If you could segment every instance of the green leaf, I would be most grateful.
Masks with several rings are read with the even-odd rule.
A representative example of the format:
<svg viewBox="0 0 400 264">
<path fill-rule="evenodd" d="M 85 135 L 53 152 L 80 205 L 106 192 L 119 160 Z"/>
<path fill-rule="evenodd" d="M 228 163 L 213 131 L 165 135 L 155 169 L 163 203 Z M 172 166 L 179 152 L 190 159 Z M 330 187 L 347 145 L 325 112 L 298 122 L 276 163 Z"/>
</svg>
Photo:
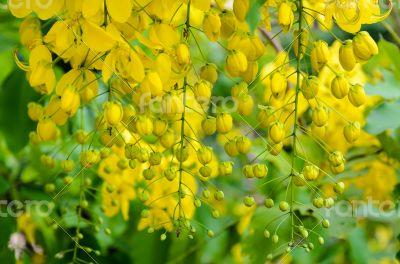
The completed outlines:
<svg viewBox="0 0 400 264">
<path fill-rule="evenodd" d="M 12 50 L 6 50 L 1 53 L 0 54 L 1 67 L 0 76 L 0 87 L 7 76 L 8 76 L 13 69 L 14 67 L 14 62 L 12 56 Z M 1 91 L 1 86 L 0 89 Z"/>
<path fill-rule="evenodd" d="M 359 228 L 355 228 L 350 234 L 348 238 L 348 240 L 350 248 L 350 257 L 352 261 L 352 263 L 361 264 L 365 263 L 369 263 L 371 259 L 370 253 L 368 249 L 367 239 L 366 238 L 363 230 Z"/>
<path fill-rule="evenodd" d="M 385 102 L 381 104 L 372 110 L 369 114 L 367 118 L 367 123 L 364 129 L 369 133 L 376 135 L 381 133 L 388 129 L 395 129 L 400 127 L 400 118 L 398 118 L 400 115 L 400 101 L 396 101 L 392 102 Z"/>
<path fill-rule="evenodd" d="M 27 114 L 27 105 L 30 101 L 34 101 L 37 97 L 36 93 L 29 86 L 26 80 L 25 75 L 21 70 L 14 70 L 7 78 L 4 82 L 1 90 L 0 91 L 0 130 L 3 134 L 7 142 L 9 149 L 15 153 L 21 150 L 29 141 L 29 132 L 35 129 L 34 123 L 29 118 Z"/>
<path fill-rule="evenodd" d="M 260 15 L 260 11 L 259 11 L 263 1 L 257 0 L 255 0 L 250 2 L 250 6 L 249 11 L 246 17 L 246 19 L 250 27 L 250 32 L 253 32 L 256 28 L 259 23 Z"/>
<path fill-rule="evenodd" d="M 280 223 L 278 234 L 280 237 L 279 245 L 289 243 L 285 239 L 289 237 L 290 218 L 284 216 L 280 217 L 283 214 L 276 208 L 272 209 L 258 208 L 257 209 L 251 221 L 250 226 L 252 227 L 251 232 L 245 232 L 242 236 L 242 251 L 246 258 L 246 263 L 265 263 L 267 255 L 271 253 L 275 255 L 283 254 L 285 249 L 284 247 L 277 247 L 277 245 L 272 243 L 271 239 L 265 238 L 263 234 L 265 227 L 268 226 L 268 228 L 273 234 L 277 228 Z"/>
<path fill-rule="evenodd" d="M 399 200 L 400 198 L 400 183 L 399 183 L 395 185 L 393 192 L 393 196 L 394 200 Z"/>
<path fill-rule="evenodd" d="M 0 177 L 0 195 L 2 195 L 6 193 L 10 188 L 10 186 L 7 180 L 2 177 Z"/>
<path fill-rule="evenodd" d="M 379 49 L 379 53 L 378 55 L 373 57 L 365 66 L 366 71 L 370 73 L 375 69 L 376 69 L 377 65 L 380 65 L 386 68 L 391 69 L 393 70 L 396 77 L 400 79 L 400 60 L 398 59 L 400 56 L 400 51 L 396 45 L 383 39 L 381 39 L 378 44 Z"/>
<path fill-rule="evenodd" d="M 400 51 L 398 47 L 394 44 L 383 39 L 381 39 L 378 46 L 380 50 L 380 52 L 384 54 L 385 55 L 387 59 L 385 60 L 389 60 L 391 61 L 386 63 L 388 63 L 388 65 L 393 65 L 395 72 L 397 77 L 400 77 L 400 61 L 399 59 L 400 55 Z"/>
<path fill-rule="evenodd" d="M 15 261 L 14 253 L 9 249 L 7 245 L 11 234 L 16 231 L 16 218 L 10 217 L 0 217 L 0 226 L 2 227 L 2 231 L 0 233 L 0 258 L 2 263 L 14 263 Z M 3 209 L 2 207 L 3 211 L 4 213 L 4 207 Z"/>
<path fill-rule="evenodd" d="M 398 160 L 400 160 L 400 128 L 398 129 L 397 129 L 391 133 L 382 133 L 377 136 L 384 150 L 389 156 Z"/>
<path fill-rule="evenodd" d="M 393 72 L 383 69 L 379 71 L 381 71 L 383 75 L 383 81 L 373 84 L 367 83 L 365 86 L 365 90 L 367 94 L 372 96 L 377 95 L 381 96 L 385 99 L 393 99 L 400 98 L 400 88 L 399 84 L 398 86 L 399 80 L 395 78 Z"/>
</svg>

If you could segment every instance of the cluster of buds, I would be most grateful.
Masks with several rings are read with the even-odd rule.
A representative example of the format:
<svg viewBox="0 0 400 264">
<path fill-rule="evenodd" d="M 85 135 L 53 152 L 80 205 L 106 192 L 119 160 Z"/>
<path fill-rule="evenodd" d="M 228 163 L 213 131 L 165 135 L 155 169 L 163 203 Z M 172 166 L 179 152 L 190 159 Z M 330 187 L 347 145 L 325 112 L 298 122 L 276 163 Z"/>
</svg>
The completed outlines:
<svg viewBox="0 0 400 264">
<path fill-rule="evenodd" d="M 218 218 L 220 213 L 216 208 L 225 202 L 225 193 L 218 186 L 217 176 L 244 175 L 243 179 L 286 187 L 286 197 L 278 203 L 279 209 L 285 219 L 290 216 L 291 236 L 286 239 L 290 249 L 297 239 L 307 240 L 312 234 L 297 213 L 296 194 L 301 191 L 309 195 L 315 208 L 330 208 L 344 191 L 344 183 L 333 179 L 329 184 L 337 195 L 333 197 L 314 197 L 319 179 L 330 175 L 318 164 L 308 158 L 302 144 L 302 137 L 309 137 L 324 149 L 332 174 L 339 174 L 345 170 L 345 154 L 339 151 L 331 151 L 323 141 L 327 136 L 331 118 L 337 111 L 332 103 L 336 100 L 348 100 L 355 111 L 361 111 L 367 99 L 363 86 L 351 80 L 349 73 L 354 71 L 378 53 L 378 46 L 366 30 L 356 33 L 352 40 L 340 41 L 338 50 L 334 50 L 325 40 L 312 39 L 310 29 L 315 19 L 321 27 L 329 27 L 328 22 L 333 19 L 328 13 L 323 22 L 319 14 L 338 3 L 326 3 L 310 8 L 303 4 L 304 0 L 292 1 L 280 0 L 275 3 L 267 1 L 261 6 L 261 23 L 254 29 L 248 24 L 250 0 L 234 0 L 232 6 L 225 5 L 225 1 L 176 0 L 167 5 L 161 0 L 153 0 L 142 6 L 140 1 L 97 1 L 93 7 L 86 1 L 54 1 L 46 10 L 37 6 L 22 10 L 12 7 L 11 12 L 18 17 L 26 17 L 20 26 L 21 41 L 30 54 L 24 63 L 19 54 L 15 56 L 18 66 L 27 73 L 27 79 L 34 90 L 43 95 L 42 101 L 28 104 L 28 116 L 38 124 L 30 136 L 32 144 L 46 143 L 62 150 L 57 156 L 66 155 L 59 164 L 63 172 L 65 184 L 70 185 L 75 179 L 71 176 L 79 162 L 83 171 L 90 168 L 101 179 L 100 184 L 103 215 L 111 218 L 120 212 L 128 220 L 130 202 L 138 198 L 146 208 L 141 212 L 140 228 L 148 228 L 149 233 L 162 229 L 161 241 L 167 239 L 166 231 L 174 232 L 179 236 L 183 231 L 192 239 L 197 230 L 191 221 L 196 209 L 206 204 L 214 218 Z M 285 52 L 278 48 L 275 61 L 261 68 L 259 64 L 270 45 L 263 43 L 263 37 L 273 45 L 277 35 L 291 33 L 292 41 Z M 362 133 L 359 121 L 349 121 L 344 117 L 343 136 L 349 144 L 355 143 Z M 89 203 L 86 196 L 92 180 L 79 171 L 81 185 L 77 219 L 82 219 L 82 208 L 88 208 Z M 222 61 L 211 61 L 205 57 L 201 47 L 210 43 L 221 45 Z M 223 87 L 227 86 L 236 108 L 232 111 L 214 101 L 213 95 L 222 93 Z M 276 173 L 271 168 L 274 159 L 289 163 L 290 171 Z M 43 164 L 52 169 L 57 168 L 56 158 L 46 154 L 41 159 Z M 275 37 L 270 37 L 272 14 L 276 14 L 276 21 L 281 30 Z M 257 196 L 247 194 L 242 201 L 246 207 L 256 207 Z M 60 78 L 56 78 L 56 66 L 62 61 L 66 70 Z M 275 207 L 273 193 L 265 199 L 265 207 L 269 209 Z M 259 140 L 263 143 L 262 154 L 253 153 Z M 280 238 L 277 229 L 271 237 L 273 243 L 278 243 Z M 52 192 L 64 186 L 48 185 L 47 191 Z M 70 137 L 77 144 L 66 152 Z M 329 228 L 328 219 L 321 219 L 321 226 Z M 78 226 L 76 249 L 81 249 Z M 334 17 L 340 27 L 346 28 L 338 17 Z M 269 239 L 271 233 L 267 228 L 263 234 Z M 214 237 L 214 232 L 207 228 L 208 237 Z M 306 244 L 305 249 L 311 251 L 313 244 Z M 48 20 L 46 30 L 40 20 Z M 234 164 L 242 166 L 237 174 Z M 251 128 L 247 134 L 243 132 L 245 128 Z M 201 54 L 200 64 L 196 55 Z"/>
</svg>

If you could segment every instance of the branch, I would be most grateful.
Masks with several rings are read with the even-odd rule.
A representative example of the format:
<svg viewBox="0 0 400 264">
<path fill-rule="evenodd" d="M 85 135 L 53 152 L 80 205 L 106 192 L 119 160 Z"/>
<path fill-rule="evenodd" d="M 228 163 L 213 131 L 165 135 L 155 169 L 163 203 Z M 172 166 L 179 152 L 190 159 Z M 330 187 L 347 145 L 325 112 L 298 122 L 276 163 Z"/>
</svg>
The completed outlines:
<svg viewBox="0 0 400 264">
<path fill-rule="evenodd" d="M 274 38 L 273 37 L 270 32 L 269 32 L 265 29 L 261 27 L 258 27 L 258 28 L 262 34 L 268 41 L 273 47 L 277 52 L 280 52 L 284 50 L 280 42 L 278 41 Z"/>
</svg>

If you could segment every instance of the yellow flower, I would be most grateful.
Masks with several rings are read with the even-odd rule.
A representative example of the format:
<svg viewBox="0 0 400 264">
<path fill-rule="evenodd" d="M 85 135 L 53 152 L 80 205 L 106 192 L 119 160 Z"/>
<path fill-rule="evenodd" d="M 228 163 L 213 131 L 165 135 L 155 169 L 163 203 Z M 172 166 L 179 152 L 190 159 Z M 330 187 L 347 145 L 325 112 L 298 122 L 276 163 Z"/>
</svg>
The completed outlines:
<svg viewBox="0 0 400 264">
<path fill-rule="evenodd" d="M 237 23 L 236 18 L 233 12 L 229 10 L 222 10 L 221 14 L 220 15 L 221 24 L 220 33 L 221 37 L 225 39 L 229 38 L 236 30 L 237 28 Z"/>
<path fill-rule="evenodd" d="M 68 114 L 61 109 L 61 101 L 58 96 L 52 96 L 45 110 L 44 114 L 52 119 L 55 123 L 56 124 L 60 126 L 64 125 L 68 120 Z"/>
<path fill-rule="evenodd" d="M 232 97 L 236 98 L 236 99 L 243 95 L 249 94 L 248 93 L 248 87 L 247 83 L 243 82 L 242 82 L 235 84 L 231 89 L 231 93 Z"/>
<path fill-rule="evenodd" d="M 193 87 L 193 92 L 195 96 L 196 101 L 200 104 L 208 104 L 211 98 L 212 90 L 212 85 L 210 82 L 203 80 L 201 80 L 197 82 L 196 83 Z"/>
<path fill-rule="evenodd" d="M 329 51 L 328 46 L 326 42 L 322 40 L 317 41 L 313 43 L 313 48 L 311 52 L 311 62 L 313 69 L 317 72 L 321 70 L 323 66 L 327 63 L 330 56 L 329 55 Z"/>
<path fill-rule="evenodd" d="M 209 11 L 205 16 L 203 23 L 203 28 L 204 32 L 208 38 L 209 40 L 214 42 L 218 40 L 219 36 L 220 36 L 221 22 L 219 15 L 214 11 Z"/>
<path fill-rule="evenodd" d="M 153 132 L 153 123 L 149 116 L 145 115 L 141 115 L 137 117 L 136 124 L 136 129 L 139 134 L 143 136 L 151 135 Z"/>
<path fill-rule="evenodd" d="M 172 73 L 172 66 L 171 57 L 165 53 L 160 53 L 157 57 L 154 63 L 153 68 L 158 74 L 164 86 L 167 85 L 171 77 Z"/>
<path fill-rule="evenodd" d="M 174 94 L 166 94 L 162 97 L 161 104 L 161 110 L 164 115 L 169 118 L 172 118 L 180 114 L 184 111 L 183 101 L 182 100 L 178 95 Z"/>
<path fill-rule="evenodd" d="M 121 121 L 123 117 L 123 109 L 120 103 L 116 101 L 109 101 L 111 102 L 107 102 L 103 105 L 104 115 L 105 122 L 106 122 L 108 126 L 113 127 L 118 125 Z"/>
<path fill-rule="evenodd" d="M 315 125 L 320 127 L 325 126 L 328 122 L 328 114 L 327 110 L 325 106 L 318 106 L 312 110 L 312 120 Z"/>
<path fill-rule="evenodd" d="M 246 154 L 250 151 L 251 147 L 251 142 L 247 137 L 243 136 L 238 136 L 240 137 L 237 137 L 235 141 L 236 141 L 236 148 L 239 153 Z"/>
<path fill-rule="evenodd" d="M 218 77 L 218 75 L 217 68 L 215 64 L 208 64 L 208 63 L 202 67 L 200 71 L 200 77 L 205 80 L 213 84 L 217 81 Z"/>
<path fill-rule="evenodd" d="M 244 95 L 239 96 L 237 100 L 236 99 L 237 105 L 237 110 L 240 115 L 245 116 L 250 116 L 253 111 L 254 106 L 254 102 L 253 97 L 247 94 L 242 94 Z"/>
<path fill-rule="evenodd" d="M 343 132 L 344 136 L 349 144 L 353 143 L 359 138 L 360 134 L 360 129 L 361 131 L 360 124 L 356 121 L 351 123 L 350 123 L 344 127 Z"/>
<path fill-rule="evenodd" d="M 73 116 L 77 111 L 80 105 L 80 96 L 77 92 L 75 88 L 72 86 L 70 86 L 65 89 L 64 90 L 61 99 L 61 109 L 71 116 Z"/>
<path fill-rule="evenodd" d="M 331 83 L 331 89 L 332 95 L 334 95 L 337 99 L 341 99 L 348 95 L 349 91 L 349 86 L 348 81 L 344 76 L 340 75 L 334 78 Z"/>
<path fill-rule="evenodd" d="M 319 175 L 319 168 L 317 166 L 313 165 L 308 165 L 304 166 L 304 167 L 302 171 L 303 176 L 304 174 L 305 179 L 309 181 L 313 181 L 317 179 Z"/>
<path fill-rule="evenodd" d="M 259 106 L 259 112 L 257 117 L 260 127 L 265 128 L 269 126 L 272 122 L 276 121 L 275 112 L 274 113 L 274 108 L 269 106 Z"/>
<path fill-rule="evenodd" d="M 141 230 L 147 227 L 152 227 L 155 229 L 165 229 L 169 231 L 173 231 L 173 223 L 171 220 L 175 214 L 175 218 L 179 212 L 174 210 L 175 207 L 178 203 L 178 194 L 170 192 L 179 185 L 178 184 L 180 180 L 178 176 L 171 180 L 171 181 L 164 177 L 159 180 L 159 184 L 154 185 L 147 191 L 148 195 L 148 199 L 145 201 L 145 205 L 148 205 L 149 216 L 140 220 L 138 228 Z M 184 212 L 186 219 L 191 219 L 195 211 L 195 206 L 193 200 L 189 194 L 192 192 L 197 193 L 197 186 L 196 181 L 193 176 L 183 171 L 181 180 L 184 184 L 182 187 L 182 191 L 188 195 L 181 199 L 181 210 Z M 157 172 L 160 176 L 169 163 L 170 158 L 167 157 L 156 169 L 156 174 Z M 146 190 L 139 190 L 138 196 L 140 196 L 142 192 L 146 192 Z M 195 153 L 193 158 L 196 159 Z M 165 198 L 158 199 L 163 196 Z"/>
<path fill-rule="evenodd" d="M 228 50 L 237 50 L 242 52 L 246 57 L 248 61 L 255 61 L 261 57 L 264 53 L 265 51 L 265 47 L 261 40 L 256 36 L 250 35 L 249 34 L 245 32 L 237 31 L 237 32 L 233 34 L 231 38 L 229 39 L 228 46 L 227 45 Z"/>
<path fill-rule="evenodd" d="M 123 23 L 127 21 L 131 14 L 133 5 L 133 1 L 129 0 L 106 0 L 106 4 L 107 10 L 112 19 L 116 21 L 116 22 Z M 100 0 L 97 0 L 94 2 L 98 1 Z M 102 2 L 104 1 L 99 1 Z"/>
<path fill-rule="evenodd" d="M 83 69 L 78 70 L 76 69 L 71 69 L 70 71 L 64 74 L 58 82 L 56 86 L 56 91 L 57 95 L 62 96 L 64 92 L 64 90 L 73 85 L 79 93 L 83 102 L 86 103 L 93 99 L 94 97 L 98 95 L 98 83 L 96 75 L 92 71 Z"/>
<path fill-rule="evenodd" d="M 43 45 L 39 45 L 32 50 L 30 54 L 29 61 L 29 73 L 28 71 L 30 85 L 40 92 L 46 94 L 50 94 L 53 92 L 56 82 L 55 74 L 52 68 L 52 56 L 50 52 L 47 47 Z"/>
<path fill-rule="evenodd" d="M 201 126 L 202 124 L 202 129 L 205 135 L 213 135 L 216 131 L 216 118 L 214 117 L 208 116 L 202 121 Z"/>
<path fill-rule="evenodd" d="M 75 165 L 73 160 L 66 160 L 61 163 L 61 168 L 62 166 L 63 171 L 67 173 L 72 172 L 75 166 Z"/>
<path fill-rule="evenodd" d="M 213 153 L 212 148 L 210 147 L 203 146 L 197 150 L 197 158 L 200 163 L 204 165 L 205 165 L 211 162 L 212 161 Z"/>
<path fill-rule="evenodd" d="M 228 176 L 232 174 L 233 166 L 233 162 L 229 161 L 225 161 L 227 162 L 223 162 L 219 164 L 219 174 L 222 176 Z"/>
<path fill-rule="evenodd" d="M 350 40 L 346 40 L 340 48 L 339 51 L 339 60 L 341 65 L 346 71 L 350 71 L 353 70 L 357 62 L 353 50 L 353 42 Z"/>
<path fill-rule="evenodd" d="M 238 20 L 243 21 L 245 20 L 250 5 L 249 0 L 234 0 L 233 3 L 233 11 Z"/>
<path fill-rule="evenodd" d="M 190 62 L 190 51 L 188 46 L 184 43 L 179 43 L 176 48 L 176 55 L 177 61 L 180 66 L 185 66 L 189 64 Z"/>
<path fill-rule="evenodd" d="M 272 123 L 269 128 L 269 132 L 268 135 L 271 140 L 276 144 L 281 143 L 285 136 L 285 125 L 282 123 L 278 121 L 277 121 L 273 123 Z"/>
<path fill-rule="evenodd" d="M 192 5 L 196 8 L 201 10 L 202 11 L 208 11 L 206 10 L 210 9 L 211 4 L 211 0 L 192 0 L 191 2 L 191 6 Z"/>
<path fill-rule="evenodd" d="M 246 71 L 242 73 L 241 77 L 242 77 L 245 82 L 250 84 L 251 83 L 256 79 L 258 72 L 258 62 L 256 61 L 248 61 L 248 66 Z"/>
<path fill-rule="evenodd" d="M 357 33 L 353 40 L 353 50 L 355 58 L 359 61 L 362 62 L 368 61 L 371 57 L 378 54 L 378 47 L 376 43 L 372 38 L 367 31 L 362 31 L 358 33 Z"/>
<path fill-rule="evenodd" d="M 158 73 L 154 71 L 148 71 L 145 76 L 141 83 L 141 84 L 140 88 L 143 95 L 147 95 L 148 94 L 152 96 L 152 97 L 157 96 L 161 96 L 163 93 L 163 84 L 160 77 Z"/>
<path fill-rule="evenodd" d="M 325 23 L 330 25 L 333 17 L 338 26 L 343 30 L 352 33 L 358 32 L 363 24 L 371 24 L 376 23 L 383 20 L 390 14 L 391 8 L 391 4 L 389 5 L 389 9 L 385 13 L 381 14 L 380 6 L 378 1 L 370 0 L 361 0 L 357 1 L 353 0 L 342 0 L 338 1 L 334 1 L 327 5 L 325 12 Z"/>
<path fill-rule="evenodd" d="M 165 120 L 158 118 L 153 121 L 153 134 L 156 136 L 160 137 L 167 131 L 168 127 L 168 122 Z"/>
<path fill-rule="evenodd" d="M 103 74 L 103 79 L 106 83 L 111 78 L 113 74 L 117 74 L 118 78 L 122 78 L 129 82 L 140 82 L 144 79 L 145 75 L 144 71 L 144 67 L 137 53 L 133 50 L 129 48 L 124 46 L 120 46 L 112 50 L 107 56 L 104 61 L 102 72 Z"/>
<path fill-rule="evenodd" d="M 285 92 L 287 88 L 287 84 L 288 82 L 285 75 L 282 73 L 278 71 L 274 73 L 273 73 L 270 78 L 271 80 L 271 90 L 273 95 L 279 95 Z"/>
<path fill-rule="evenodd" d="M 22 23 L 21 24 L 19 30 L 20 40 L 23 45 L 30 49 L 34 46 L 37 42 L 42 40 L 41 23 L 39 19 L 35 17 L 26 17 Z"/>
<path fill-rule="evenodd" d="M 247 70 L 248 65 L 246 56 L 241 51 L 237 50 L 232 50 L 228 55 L 226 61 L 226 69 L 229 75 L 233 77 L 235 77 L 239 76 Z"/>
<path fill-rule="evenodd" d="M 86 150 L 88 151 L 83 151 L 80 156 L 80 160 L 81 164 L 84 168 L 89 168 L 93 166 L 100 161 L 100 153 L 96 150 Z"/>
<path fill-rule="evenodd" d="M 56 125 L 52 119 L 47 116 L 42 116 L 39 121 L 37 127 L 37 133 L 41 140 L 45 141 L 54 140 L 57 138 L 58 134 L 58 129 Z"/>
<path fill-rule="evenodd" d="M 172 48 L 176 46 L 180 41 L 180 36 L 179 34 L 172 25 L 170 25 L 163 23 L 156 23 L 149 28 L 149 37 L 151 48 L 171 49 Z M 143 38 L 140 34 L 139 39 L 143 39 Z M 144 41 L 144 45 L 149 44 Z"/>
<path fill-rule="evenodd" d="M 304 97 L 307 99 L 311 99 L 317 96 L 318 95 L 319 87 L 320 86 L 318 78 L 315 76 L 308 76 L 308 77 L 303 79 L 301 89 L 302 92 Z"/>
<path fill-rule="evenodd" d="M 225 134 L 229 132 L 232 128 L 233 124 L 233 120 L 231 115 L 228 113 L 221 113 L 217 115 L 216 122 L 216 126 L 218 133 Z"/>
<path fill-rule="evenodd" d="M 137 179 L 131 176 L 140 175 L 142 168 L 139 164 L 135 169 L 127 168 L 122 170 L 117 164 L 120 159 L 117 151 L 101 161 L 98 170 L 99 175 L 104 181 L 102 188 L 102 206 L 106 215 L 111 217 L 117 214 L 121 210 L 124 219 L 128 221 L 129 215 L 129 204 L 136 196 L 134 189 L 134 183 Z"/>
<path fill-rule="evenodd" d="M 116 42 L 115 37 L 111 33 L 106 31 L 105 29 L 90 21 L 84 19 L 80 21 L 82 33 L 82 40 L 84 44 L 94 51 L 103 52 L 111 50 L 114 46 Z"/>
<path fill-rule="evenodd" d="M 43 108 L 43 106 L 37 103 L 33 102 L 32 102 L 28 104 L 28 115 L 30 119 L 34 121 L 38 121 L 39 119 L 42 115 L 44 111 Z"/>
<path fill-rule="evenodd" d="M 233 140 L 230 140 L 225 143 L 224 148 L 225 152 L 231 157 L 237 156 L 239 153 L 237 148 L 236 139 L 235 137 Z"/>
<path fill-rule="evenodd" d="M 359 84 L 356 84 L 351 86 L 349 91 L 348 96 L 350 103 L 356 107 L 358 107 L 364 104 L 366 100 L 366 95 L 364 89 L 364 87 Z"/>
<path fill-rule="evenodd" d="M 290 31 L 294 21 L 294 16 L 292 8 L 290 4 L 285 2 L 283 2 L 279 5 L 278 14 L 278 22 L 284 32 L 286 32 Z"/>
</svg>

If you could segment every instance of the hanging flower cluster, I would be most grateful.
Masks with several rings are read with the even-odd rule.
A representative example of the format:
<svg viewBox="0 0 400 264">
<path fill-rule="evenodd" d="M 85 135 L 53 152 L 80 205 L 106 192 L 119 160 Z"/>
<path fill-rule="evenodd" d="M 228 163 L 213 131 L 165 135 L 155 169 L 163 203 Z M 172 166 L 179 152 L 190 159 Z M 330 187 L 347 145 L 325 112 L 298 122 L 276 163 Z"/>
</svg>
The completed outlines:
<svg viewBox="0 0 400 264">
<path fill-rule="evenodd" d="M 263 186 L 275 186 L 272 190 L 285 190 L 283 196 L 270 195 L 260 200 L 259 193 L 247 192 L 242 198 L 245 207 L 279 208 L 280 214 L 275 220 L 267 219 L 264 235 L 275 243 L 282 241 L 288 253 L 300 243 L 307 252 L 315 246 L 308 239 L 314 235 L 322 245 L 325 240 L 314 231 L 314 225 L 329 228 L 329 220 L 316 212 L 314 222 L 305 222 L 298 208 L 307 204 L 315 209 L 330 208 L 345 190 L 345 184 L 335 179 L 335 175 L 345 171 L 345 151 L 361 137 L 363 107 L 368 101 L 363 86 L 365 79 L 360 78 L 361 66 L 378 53 L 377 44 L 367 31 L 360 31 L 362 25 L 375 23 L 385 19 L 390 10 L 381 10 L 377 1 L 265 1 L 255 12 L 250 0 L 146 0 L 57 0 L 51 1 L 9 0 L 10 11 L 18 18 L 24 18 L 20 27 L 20 38 L 28 53 L 26 57 L 17 50 L 15 54 L 16 63 L 25 71 L 30 86 L 42 96 L 40 101 L 28 103 L 28 116 L 37 123 L 37 130 L 31 133 L 31 143 L 43 146 L 42 163 L 49 168 L 58 167 L 65 176 L 62 184 L 48 183 L 45 190 L 58 196 L 66 191 L 73 182 L 79 182 L 79 202 L 76 206 L 78 222 L 74 238 L 73 263 L 77 257 L 77 251 L 88 250 L 81 244 L 84 215 L 95 191 L 100 195 L 103 214 L 110 218 L 120 213 L 127 221 L 133 201 L 140 201 L 143 207 L 139 228 L 154 232 L 162 229 L 161 240 L 166 240 L 168 231 L 191 238 L 196 234 L 196 227 L 204 228 L 209 237 L 214 237 L 214 231 L 192 220 L 198 207 L 206 206 L 213 218 L 218 218 L 225 199 L 230 199 L 218 183 L 220 177 L 238 177 L 249 182 L 259 182 Z M 323 149 L 325 162 L 321 162 L 308 157 L 303 138 L 310 139 Z M 275 177 L 268 175 L 274 159 L 282 159 L 289 168 Z M 314 25 L 332 34 L 336 41 L 330 45 L 315 34 Z M 341 40 L 331 30 L 336 23 L 343 30 L 354 34 L 351 39 Z M 282 35 L 290 36 L 291 43 L 282 51 L 275 41 Z M 285 222 L 290 226 L 290 235 L 279 235 L 279 226 Z M 262 58 L 272 54 L 276 59 L 265 66 Z M 249 23 L 249 16 L 261 17 L 255 26 Z M 284 251 L 278 250 L 269 255 L 270 260 Z M 62 147 L 63 151 L 51 154 L 52 150 Z M 87 170 L 95 172 L 93 177 L 85 174 Z M 213 50 L 212 54 L 204 53 L 207 48 Z M 261 142 L 262 150 L 257 146 L 254 142 Z M 236 170 L 241 175 L 232 175 Z"/>
</svg>

